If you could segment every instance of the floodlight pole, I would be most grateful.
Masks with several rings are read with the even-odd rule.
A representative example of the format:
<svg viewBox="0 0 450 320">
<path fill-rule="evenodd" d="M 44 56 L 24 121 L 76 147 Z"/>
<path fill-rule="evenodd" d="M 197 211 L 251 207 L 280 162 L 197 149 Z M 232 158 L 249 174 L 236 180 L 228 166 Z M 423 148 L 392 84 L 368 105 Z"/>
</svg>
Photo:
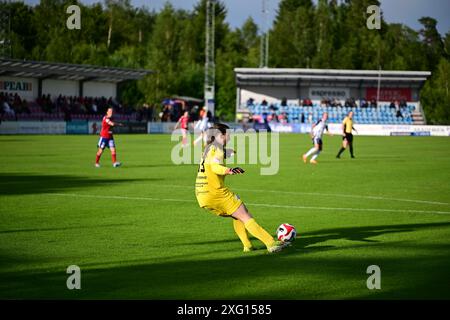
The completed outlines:
<svg viewBox="0 0 450 320">
<path fill-rule="evenodd" d="M 260 68 L 268 67 L 269 47 L 269 42 L 268 21 L 268 0 L 262 0 L 262 26 L 261 31 L 262 31 L 260 43 Z"/>
<path fill-rule="evenodd" d="M 377 104 L 379 103 L 380 91 L 381 75 L 381 65 L 379 65 L 378 81 L 377 88 Z"/>
<path fill-rule="evenodd" d="M 204 97 L 205 105 L 214 116 L 215 106 L 215 60 L 214 56 L 215 46 L 214 40 L 215 36 L 215 0 L 207 0 L 206 5 L 206 32 L 205 55 L 205 68 L 204 91 Z"/>
</svg>

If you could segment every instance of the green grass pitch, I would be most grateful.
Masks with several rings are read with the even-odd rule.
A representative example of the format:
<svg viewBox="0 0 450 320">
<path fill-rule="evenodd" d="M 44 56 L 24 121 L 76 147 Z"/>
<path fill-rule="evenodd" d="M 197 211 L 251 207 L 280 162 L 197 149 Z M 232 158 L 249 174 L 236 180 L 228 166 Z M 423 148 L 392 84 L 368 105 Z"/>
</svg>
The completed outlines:
<svg viewBox="0 0 450 320">
<path fill-rule="evenodd" d="M 234 233 L 231 220 L 217 217 L 197 207 L 193 190 L 197 165 L 173 165 L 170 158 L 172 143 L 169 135 L 117 135 L 118 159 L 125 165 L 112 169 L 109 151 L 102 158 L 102 168 L 94 168 L 97 136 L 0 136 L 0 299 L 52 298 L 73 299 L 412 299 L 421 298 L 450 299 L 450 138 L 441 137 L 355 137 L 356 160 L 350 158 L 347 150 L 340 160 L 334 159 L 342 139 L 338 136 L 324 138 L 324 149 L 317 166 L 303 164 L 299 156 L 310 148 L 310 141 L 306 135 L 285 134 L 280 136 L 280 170 L 276 176 L 260 176 L 258 165 L 242 165 L 246 170 L 245 175 L 229 177 L 225 180 L 232 190 L 239 194 L 259 223 L 273 234 L 278 224 L 286 222 L 296 226 L 299 236 L 292 247 L 278 254 L 268 255 L 257 240 L 252 241 L 259 250 L 246 254 L 241 252 L 241 243 Z M 381 290 L 368 290 L 366 268 L 377 264 L 381 270 Z M 81 290 L 67 290 L 68 265 L 78 265 L 81 269 Z"/>
</svg>

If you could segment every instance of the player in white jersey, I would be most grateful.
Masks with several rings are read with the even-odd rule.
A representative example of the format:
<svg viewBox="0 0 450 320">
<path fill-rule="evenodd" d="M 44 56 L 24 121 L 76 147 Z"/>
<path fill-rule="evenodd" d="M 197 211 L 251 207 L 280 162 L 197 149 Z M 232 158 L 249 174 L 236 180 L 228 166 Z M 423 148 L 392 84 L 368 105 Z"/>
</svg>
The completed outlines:
<svg viewBox="0 0 450 320">
<path fill-rule="evenodd" d="M 322 150 L 322 144 L 323 146 L 322 138 L 324 131 L 327 130 L 327 133 L 331 135 L 329 132 L 328 127 L 327 121 L 328 117 L 328 112 L 324 112 L 320 120 L 312 126 L 311 133 L 310 132 L 314 146 L 307 153 L 302 156 L 304 163 L 307 163 L 307 158 L 312 155 L 313 155 L 310 161 L 311 164 L 317 164 L 316 160 Z"/>
<path fill-rule="evenodd" d="M 203 142 L 206 143 L 206 130 L 210 127 L 209 118 L 208 112 L 206 108 L 203 108 L 200 119 L 199 120 L 196 124 L 194 128 L 194 131 L 200 131 L 200 133 L 199 137 L 194 140 L 193 144 L 195 145 L 203 139 Z"/>
</svg>

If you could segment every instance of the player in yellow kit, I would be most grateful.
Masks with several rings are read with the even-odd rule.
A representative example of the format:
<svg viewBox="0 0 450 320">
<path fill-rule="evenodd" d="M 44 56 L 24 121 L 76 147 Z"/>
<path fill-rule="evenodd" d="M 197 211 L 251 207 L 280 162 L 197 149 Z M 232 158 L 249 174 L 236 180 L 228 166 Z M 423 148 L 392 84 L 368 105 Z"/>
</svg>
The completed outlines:
<svg viewBox="0 0 450 320">
<path fill-rule="evenodd" d="M 247 231 L 266 245 L 268 252 L 272 253 L 280 251 L 289 244 L 277 241 L 263 228 L 259 225 L 248 211 L 239 196 L 229 190 L 224 184 L 224 179 L 226 175 L 244 174 L 244 170 L 238 167 L 234 168 L 229 168 L 224 165 L 224 160 L 231 152 L 225 148 L 226 144 L 229 139 L 227 132 L 228 126 L 224 124 L 216 124 L 207 130 L 207 144 L 204 151 L 198 171 L 195 189 L 196 197 L 200 207 L 207 209 L 218 216 L 233 218 L 233 223 L 234 229 L 243 244 L 244 252 L 253 250 Z"/>
<path fill-rule="evenodd" d="M 344 152 L 348 145 L 350 149 L 351 158 L 355 158 L 353 151 L 353 136 L 352 131 L 354 130 L 357 132 L 355 128 L 353 126 L 353 111 L 350 111 L 346 117 L 344 119 L 342 123 L 343 137 L 343 144 L 336 157 L 337 158 L 339 159 L 341 154 Z"/>
</svg>

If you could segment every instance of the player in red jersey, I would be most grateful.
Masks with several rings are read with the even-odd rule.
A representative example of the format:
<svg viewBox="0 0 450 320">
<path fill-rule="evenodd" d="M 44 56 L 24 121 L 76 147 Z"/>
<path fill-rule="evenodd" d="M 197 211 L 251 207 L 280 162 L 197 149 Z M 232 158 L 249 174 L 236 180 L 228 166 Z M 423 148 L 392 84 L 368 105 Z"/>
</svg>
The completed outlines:
<svg viewBox="0 0 450 320">
<path fill-rule="evenodd" d="M 183 116 L 180 117 L 174 128 L 175 130 L 178 128 L 179 124 L 182 132 L 183 139 L 182 137 L 182 145 L 184 146 L 188 146 L 187 141 L 188 127 L 189 115 L 188 111 L 185 111 L 183 115 Z"/>
<path fill-rule="evenodd" d="M 100 167 L 99 161 L 102 154 L 106 146 L 110 149 L 113 163 L 113 167 L 118 167 L 122 164 L 116 160 L 116 150 L 114 141 L 113 136 L 112 127 L 117 126 L 123 126 L 123 124 L 112 121 L 113 109 L 112 107 L 108 107 L 106 115 L 103 118 L 102 122 L 102 126 L 100 134 L 100 138 L 98 144 L 98 150 L 96 155 L 96 159 L 95 166 Z"/>
</svg>

